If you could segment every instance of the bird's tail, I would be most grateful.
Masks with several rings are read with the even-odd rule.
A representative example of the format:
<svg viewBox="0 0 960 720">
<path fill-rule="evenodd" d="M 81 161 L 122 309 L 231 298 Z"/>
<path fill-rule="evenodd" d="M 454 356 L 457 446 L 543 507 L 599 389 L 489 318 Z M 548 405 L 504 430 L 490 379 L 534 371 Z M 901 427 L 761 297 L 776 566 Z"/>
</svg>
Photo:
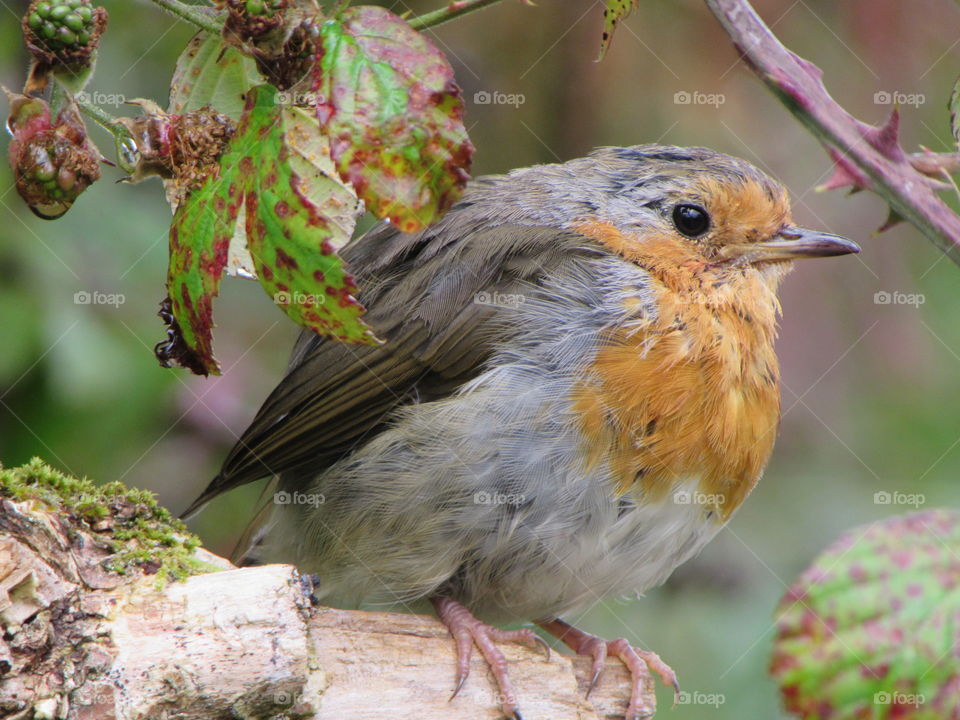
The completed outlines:
<svg viewBox="0 0 960 720">
<path fill-rule="evenodd" d="M 180 513 L 179 518 L 185 522 L 191 519 L 199 513 L 209 501 L 219 494 L 224 483 L 224 478 L 219 473 L 208 485 L 206 489 L 183 511 Z"/>
</svg>

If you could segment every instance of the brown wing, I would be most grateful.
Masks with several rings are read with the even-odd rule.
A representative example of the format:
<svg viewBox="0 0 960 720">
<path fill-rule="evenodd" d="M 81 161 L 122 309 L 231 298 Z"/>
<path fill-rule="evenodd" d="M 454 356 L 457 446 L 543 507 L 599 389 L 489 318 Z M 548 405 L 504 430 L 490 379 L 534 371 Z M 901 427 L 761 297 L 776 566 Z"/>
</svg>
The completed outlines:
<svg viewBox="0 0 960 720">
<path fill-rule="evenodd" d="M 497 341 L 509 327 L 496 319 L 504 309 L 475 301 L 479 292 L 523 293 L 571 253 L 595 254 L 583 236 L 547 227 L 500 224 L 466 201 L 455 208 L 436 226 L 410 236 L 385 224 L 349 244 L 342 253 L 360 288 L 359 298 L 369 310 L 365 319 L 386 342 L 378 346 L 355 346 L 325 339 L 307 331 L 301 334 L 295 346 L 288 371 L 227 457 L 218 475 L 183 515 L 190 515 L 219 493 L 263 477 L 307 466 L 319 473 L 382 428 L 398 405 L 444 397 L 479 373 Z"/>
</svg>

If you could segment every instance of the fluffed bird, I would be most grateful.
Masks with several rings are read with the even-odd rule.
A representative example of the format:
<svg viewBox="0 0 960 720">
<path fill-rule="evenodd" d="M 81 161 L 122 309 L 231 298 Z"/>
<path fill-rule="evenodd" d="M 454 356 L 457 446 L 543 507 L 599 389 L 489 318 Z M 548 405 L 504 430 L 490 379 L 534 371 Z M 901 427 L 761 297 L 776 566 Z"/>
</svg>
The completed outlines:
<svg viewBox="0 0 960 720">
<path fill-rule="evenodd" d="M 497 642 L 542 643 L 530 628 L 505 631 L 492 625 L 531 620 L 578 652 L 593 657 L 595 683 L 608 653 L 622 659 L 633 676 L 627 720 L 649 716 L 640 691 L 651 670 L 676 687 L 676 675 L 657 655 L 619 639 L 608 642 L 565 623 L 561 617 L 605 597 L 652 589 L 715 536 L 756 485 L 771 454 L 779 421 L 779 370 L 775 348 L 779 284 L 794 260 L 857 253 L 859 248 L 846 238 L 794 226 L 787 192 L 780 184 L 743 160 L 706 149 L 648 145 L 599 149 L 584 158 L 477 179 L 440 222 L 412 235 L 385 223 L 347 245 L 341 254 L 357 280 L 368 323 L 385 342 L 375 347 L 346 345 L 302 332 L 286 373 L 190 512 L 228 489 L 269 476 L 277 490 L 256 523 L 255 557 L 290 562 L 319 577 L 318 597 L 339 607 L 418 606 L 430 602 L 457 642 L 457 690 L 466 680 L 472 648 L 479 647 L 501 688 L 505 715 L 520 718 L 518 699 Z"/>
</svg>

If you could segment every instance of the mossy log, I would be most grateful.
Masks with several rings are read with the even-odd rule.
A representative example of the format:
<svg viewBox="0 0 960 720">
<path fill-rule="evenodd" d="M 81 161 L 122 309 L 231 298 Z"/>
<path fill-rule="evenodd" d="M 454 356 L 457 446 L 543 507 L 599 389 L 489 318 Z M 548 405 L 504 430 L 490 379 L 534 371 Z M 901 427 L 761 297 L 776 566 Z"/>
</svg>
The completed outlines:
<svg viewBox="0 0 960 720">
<path fill-rule="evenodd" d="M 37 461 L 20 469 L 0 471 L 0 622 L 5 630 L 0 643 L 0 718 L 90 720 L 320 718 L 332 720 L 498 718 L 499 696 L 486 667 L 476 652 L 470 677 L 458 697 L 451 699 L 455 668 L 452 639 L 435 618 L 414 615 L 337 610 L 312 603 L 312 584 L 291 566 L 275 565 L 240 569 L 207 552 L 146 493 L 64 477 Z M 627 674 L 619 662 L 610 661 L 598 687 L 586 698 L 589 661 L 554 652 L 548 661 L 541 652 L 504 646 L 527 720 L 598 720 L 623 716 L 629 687 Z"/>
</svg>

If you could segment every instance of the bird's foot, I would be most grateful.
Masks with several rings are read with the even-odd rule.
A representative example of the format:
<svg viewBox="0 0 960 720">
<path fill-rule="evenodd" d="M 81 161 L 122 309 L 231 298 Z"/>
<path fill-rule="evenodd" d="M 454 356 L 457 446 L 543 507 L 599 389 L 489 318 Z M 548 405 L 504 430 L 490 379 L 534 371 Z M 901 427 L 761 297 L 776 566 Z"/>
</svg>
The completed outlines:
<svg viewBox="0 0 960 720">
<path fill-rule="evenodd" d="M 440 619 L 448 629 L 455 640 L 457 652 L 457 681 L 451 699 L 457 695 L 465 683 L 470 671 L 470 662 L 474 644 L 478 648 L 490 667 L 501 695 L 501 707 L 506 717 L 516 720 L 522 720 L 515 691 L 509 675 L 506 658 L 497 646 L 497 642 L 511 642 L 544 649 L 549 660 L 549 645 L 530 629 L 502 630 L 481 622 L 463 605 L 447 597 L 433 597 L 431 601 Z"/>
<path fill-rule="evenodd" d="M 598 682 L 608 655 L 614 655 L 622 661 L 631 674 L 631 695 L 626 714 L 626 720 L 642 720 L 653 717 L 655 709 L 646 700 L 647 695 L 644 691 L 651 672 L 659 676 L 664 683 L 674 689 L 676 703 L 679 697 L 679 687 L 676 674 L 656 653 L 635 648 L 622 638 L 610 641 L 580 630 L 560 619 L 549 621 L 536 622 L 539 626 L 562 641 L 578 655 L 585 655 L 593 658 L 592 675 L 587 694 L 588 696 Z"/>
</svg>

